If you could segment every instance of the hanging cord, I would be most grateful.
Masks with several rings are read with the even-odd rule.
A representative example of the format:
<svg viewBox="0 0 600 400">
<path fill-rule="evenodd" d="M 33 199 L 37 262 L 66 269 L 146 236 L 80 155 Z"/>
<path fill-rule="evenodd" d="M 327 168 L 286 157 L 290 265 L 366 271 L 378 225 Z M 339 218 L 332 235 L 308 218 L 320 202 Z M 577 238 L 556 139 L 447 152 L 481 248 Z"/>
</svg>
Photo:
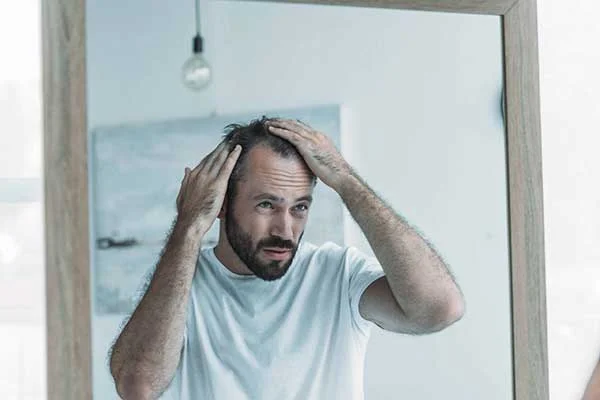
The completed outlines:
<svg viewBox="0 0 600 400">
<path fill-rule="evenodd" d="M 195 54 L 202 53 L 203 49 L 203 43 L 202 38 L 200 34 L 200 0 L 195 0 L 195 12 L 196 30 L 196 34 L 193 41 L 193 51 Z"/>
<path fill-rule="evenodd" d="M 200 0 L 195 0 L 195 7 L 196 27 L 196 31 L 197 35 L 200 35 L 201 30 L 200 11 Z"/>
</svg>

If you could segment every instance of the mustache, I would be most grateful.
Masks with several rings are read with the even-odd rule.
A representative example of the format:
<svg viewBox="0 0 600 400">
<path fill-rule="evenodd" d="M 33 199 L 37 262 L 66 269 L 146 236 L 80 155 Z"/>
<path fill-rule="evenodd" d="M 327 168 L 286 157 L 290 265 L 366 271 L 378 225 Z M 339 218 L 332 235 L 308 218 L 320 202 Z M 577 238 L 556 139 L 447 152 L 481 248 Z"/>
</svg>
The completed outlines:
<svg viewBox="0 0 600 400">
<path fill-rule="evenodd" d="M 275 237 L 271 237 L 262 241 L 259 243 L 259 247 L 275 247 L 288 249 L 292 249 L 296 246 L 295 245 L 292 241 L 286 240 L 284 240 L 280 238 Z"/>
</svg>

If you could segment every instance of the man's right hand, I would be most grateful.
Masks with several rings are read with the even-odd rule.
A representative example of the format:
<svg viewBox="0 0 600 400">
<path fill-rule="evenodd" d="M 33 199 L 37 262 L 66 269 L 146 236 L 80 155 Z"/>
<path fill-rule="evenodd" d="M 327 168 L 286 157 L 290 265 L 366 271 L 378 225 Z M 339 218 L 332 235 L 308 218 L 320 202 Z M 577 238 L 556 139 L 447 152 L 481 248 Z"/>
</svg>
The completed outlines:
<svg viewBox="0 0 600 400">
<path fill-rule="evenodd" d="M 241 152 L 241 148 L 238 144 L 235 149 L 230 151 L 228 142 L 223 141 L 192 170 L 185 168 L 185 173 L 177 199 L 178 222 L 202 235 L 208 231 L 218 215 L 225 197 L 229 178 Z"/>
</svg>

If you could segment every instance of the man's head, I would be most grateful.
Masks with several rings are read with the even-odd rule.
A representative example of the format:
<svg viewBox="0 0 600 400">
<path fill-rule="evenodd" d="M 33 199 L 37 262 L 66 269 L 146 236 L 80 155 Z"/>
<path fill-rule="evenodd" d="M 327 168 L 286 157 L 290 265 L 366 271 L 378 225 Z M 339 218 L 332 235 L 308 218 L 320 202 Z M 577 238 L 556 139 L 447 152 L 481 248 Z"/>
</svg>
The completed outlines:
<svg viewBox="0 0 600 400">
<path fill-rule="evenodd" d="M 304 231 L 316 178 L 294 146 L 287 141 L 268 132 L 265 125 L 269 120 L 264 117 L 260 120 L 254 120 L 247 125 L 233 124 L 227 126 L 225 138 L 232 148 L 237 144 L 242 145 L 242 151 L 230 177 L 224 205 L 219 217 L 225 226 L 224 232 L 231 248 L 248 269 L 263 280 L 274 280 L 283 276 L 291 265 Z M 266 249 L 283 250 L 285 252 L 270 252 Z"/>
</svg>

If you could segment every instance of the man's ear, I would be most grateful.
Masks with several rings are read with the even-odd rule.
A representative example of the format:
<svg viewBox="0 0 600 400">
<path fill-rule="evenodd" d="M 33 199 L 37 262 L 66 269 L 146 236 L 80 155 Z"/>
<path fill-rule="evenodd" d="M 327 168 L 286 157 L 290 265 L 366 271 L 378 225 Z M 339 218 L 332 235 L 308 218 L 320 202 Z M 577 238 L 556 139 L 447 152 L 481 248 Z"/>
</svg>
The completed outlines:
<svg viewBox="0 0 600 400">
<path fill-rule="evenodd" d="M 219 219 L 223 219 L 225 216 L 227 204 L 227 197 L 225 197 L 223 201 L 223 203 L 217 217 Z"/>
</svg>

